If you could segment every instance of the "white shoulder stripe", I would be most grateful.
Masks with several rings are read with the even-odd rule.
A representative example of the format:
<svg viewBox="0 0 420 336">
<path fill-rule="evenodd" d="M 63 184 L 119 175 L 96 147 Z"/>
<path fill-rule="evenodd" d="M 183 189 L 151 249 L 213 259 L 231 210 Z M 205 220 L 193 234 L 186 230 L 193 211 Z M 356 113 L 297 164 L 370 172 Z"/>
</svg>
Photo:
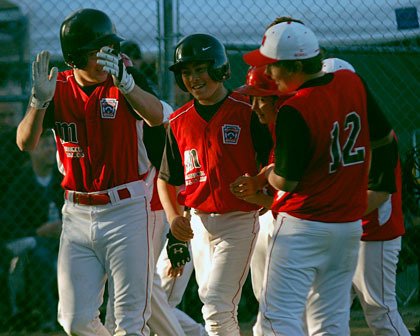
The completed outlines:
<svg viewBox="0 0 420 336">
<path fill-rule="evenodd" d="M 173 121 L 174 120 L 186 113 L 192 108 L 194 107 L 193 103 L 191 106 L 182 112 L 181 112 L 177 115 L 169 120 L 169 122 Z"/>
<path fill-rule="evenodd" d="M 57 79 L 57 82 L 68 82 L 68 80 L 70 77 L 74 77 L 74 74 L 72 74 L 68 75 L 65 79 L 66 80 L 61 80 Z"/>
<path fill-rule="evenodd" d="M 248 103 L 242 100 L 240 100 L 236 99 L 231 96 L 228 96 L 228 99 L 233 100 L 233 101 L 241 103 L 249 107 L 251 107 L 251 104 Z"/>
</svg>

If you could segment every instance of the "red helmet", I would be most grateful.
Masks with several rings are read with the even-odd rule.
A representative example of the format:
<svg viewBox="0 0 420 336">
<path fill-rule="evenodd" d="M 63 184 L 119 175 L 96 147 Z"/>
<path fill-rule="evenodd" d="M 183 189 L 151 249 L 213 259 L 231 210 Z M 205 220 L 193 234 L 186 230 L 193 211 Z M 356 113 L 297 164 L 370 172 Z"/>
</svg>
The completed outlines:
<svg viewBox="0 0 420 336">
<path fill-rule="evenodd" d="M 253 96 L 275 96 L 279 95 L 276 84 L 265 72 L 265 66 L 261 66 L 257 67 L 250 67 L 247 73 L 246 84 L 234 90 L 246 95 Z"/>
</svg>

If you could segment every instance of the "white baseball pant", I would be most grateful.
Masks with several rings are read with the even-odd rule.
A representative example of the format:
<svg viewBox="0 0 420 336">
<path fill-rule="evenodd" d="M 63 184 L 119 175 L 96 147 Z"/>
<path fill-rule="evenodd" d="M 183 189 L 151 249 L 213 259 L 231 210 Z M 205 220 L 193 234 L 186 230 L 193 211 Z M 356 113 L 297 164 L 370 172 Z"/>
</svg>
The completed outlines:
<svg viewBox="0 0 420 336">
<path fill-rule="evenodd" d="M 371 331 L 375 335 L 392 336 L 396 335 L 403 336 L 411 336 L 398 311 L 396 296 L 396 273 L 399 253 L 401 248 L 401 236 L 395 239 L 387 241 L 361 241 L 357 266 L 353 279 L 353 289 L 358 298 L 363 309 L 366 321 Z"/>
<path fill-rule="evenodd" d="M 275 219 L 274 218 L 271 211 L 267 211 L 264 215 L 259 216 L 260 228 L 254 250 L 251 260 L 250 266 L 252 287 L 253 289 L 254 295 L 258 302 L 260 302 L 260 298 L 263 285 L 265 266 L 266 261 L 268 244 L 269 236 L 269 232 L 272 232 Z M 262 323 L 262 316 L 259 310 L 256 321 L 252 329 L 254 336 L 263 336 Z"/>
<path fill-rule="evenodd" d="M 128 335 L 150 335 L 146 323 L 150 315 L 150 301 L 153 263 L 152 252 L 148 250 L 151 243 L 151 231 L 149 227 L 149 198 L 145 185 L 141 180 L 107 190 L 113 203 L 99 206 L 78 205 L 66 200 L 63 209 L 63 227 L 58 258 L 59 321 L 68 334 L 86 336 L 110 336 L 111 334 L 102 324 L 99 318 L 99 309 L 103 301 L 104 287 L 107 279 L 115 298 L 114 308 L 115 328 L 114 333 Z M 121 201 L 116 190 L 122 187 L 128 188 L 132 197 Z"/>
<path fill-rule="evenodd" d="M 180 304 L 194 269 L 193 262 L 192 260 L 185 264 L 182 275 L 175 278 L 168 276 L 168 272 L 171 266 L 170 260 L 167 255 L 166 249 L 165 247 L 162 251 L 157 263 L 157 271 L 160 277 L 162 287 L 166 293 L 169 305 L 173 308 L 175 314 L 186 336 L 203 336 L 207 335 L 203 325 L 197 322 L 184 312 L 176 307 Z M 190 249 L 191 258 L 193 259 L 192 252 Z"/>
<path fill-rule="evenodd" d="M 357 260 L 359 244 L 362 230 L 360 221 L 345 223 L 325 223 L 298 219 L 284 213 L 280 213 L 270 235 L 264 282 L 261 299 L 260 308 L 263 319 L 263 327 L 264 335 L 305 336 L 303 318 L 306 306 L 306 320 L 309 335 L 345 335 L 349 319 L 350 307 L 350 291 Z"/>
<path fill-rule="evenodd" d="M 156 267 L 154 267 L 153 274 L 153 283 L 151 299 L 151 315 L 147 323 L 151 331 L 151 335 L 163 335 L 184 336 L 186 335 L 178 321 L 177 317 L 174 313 L 174 308 L 169 305 L 167 296 L 161 285 L 160 277 L 157 273 Z M 159 254 L 163 247 L 169 227 L 166 221 L 163 210 L 151 211 L 151 221 L 153 228 L 153 247 L 154 253 Z M 115 321 L 113 317 L 113 303 L 114 299 L 111 291 L 110 290 L 107 308 L 106 321 L 105 325 L 111 332 L 115 327 Z"/>
<path fill-rule="evenodd" d="M 191 241 L 191 246 L 197 283 L 199 288 L 199 295 L 203 305 L 202 311 L 208 335 L 239 336 L 240 332 L 237 315 L 238 305 L 241 296 L 242 288 L 248 274 L 251 256 L 254 248 L 259 228 L 258 212 L 232 212 L 224 214 L 214 214 L 202 213 L 192 209 L 191 214 L 191 225 L 195 236 Z"/>
</svg>

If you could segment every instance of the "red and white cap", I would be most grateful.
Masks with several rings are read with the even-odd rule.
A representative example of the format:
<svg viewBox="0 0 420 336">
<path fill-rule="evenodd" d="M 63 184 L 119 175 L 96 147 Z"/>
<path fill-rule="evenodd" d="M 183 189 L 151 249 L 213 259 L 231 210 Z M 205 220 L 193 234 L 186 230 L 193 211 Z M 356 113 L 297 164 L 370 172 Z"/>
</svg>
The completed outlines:
<svg viewBox="0 0 420 336">
<path fill-rule="evenodd" d="M 355 72 L 355 70 L 353 66 L 348 62 L 342 59 L 338 58 L 328 58 L 324 60 L 323 61 L 322 71 L 329 73 L 344 69 L 349 70 L 353 72 Z"/>
<path fill-rule="evenodd" d="M 265 33 L 260 48 L 245 54 L 243 58 L 246 63 L 253 66 L 260 66 L 274 63 L 281 60 L 301 60 L 311 58 L 316 56 L 320 53 L 320 49 L 317 37 L 315 35 L 310 29 L 301 23 L 288 21 L 290 22 L 283 22 L 270 27 Z"/>
</svg>

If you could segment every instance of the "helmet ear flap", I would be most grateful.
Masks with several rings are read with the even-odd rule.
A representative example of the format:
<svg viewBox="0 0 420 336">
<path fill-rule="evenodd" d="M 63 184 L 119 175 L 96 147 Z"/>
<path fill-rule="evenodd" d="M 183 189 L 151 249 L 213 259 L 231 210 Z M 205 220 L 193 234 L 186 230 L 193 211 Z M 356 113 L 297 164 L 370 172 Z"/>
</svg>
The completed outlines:
<svg viewBox="0 0 420 336">
<path fill-rule="evenodd" d="M 66 58 L 66 64 L 71 67 L 74 68 L 82 69 L 86 67 L 88 60 L 87 54 L 68 54 Z"/>
<path fill-rule="evenodd" d="M 179 71 L 178 71 L 174 73 L 176 82 L 180 89 L 181 89 L 185 92 L 189 92 L 188 91 L 183 81 L 181 72 Z"/>
<path fill-rule="evenodd" d="M 213 65 L 210 66 L 208 70 L 209 76 L 214 80 L 220 82 L 222 82 L 229 79 L 231 75 L 230 67 L 229 63 L 227 63 L 220 66 L 221 67 L 216 67 Z"/>
</svg>

